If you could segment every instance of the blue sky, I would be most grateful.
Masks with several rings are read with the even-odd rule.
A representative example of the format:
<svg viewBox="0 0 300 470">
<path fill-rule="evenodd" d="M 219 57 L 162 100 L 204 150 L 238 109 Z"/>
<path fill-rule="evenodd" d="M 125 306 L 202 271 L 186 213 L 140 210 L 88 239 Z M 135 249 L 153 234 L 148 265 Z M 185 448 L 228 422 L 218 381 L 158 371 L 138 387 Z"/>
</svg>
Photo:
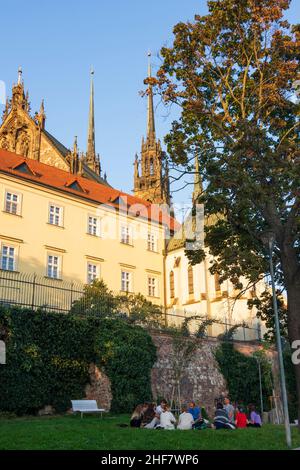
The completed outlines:
<svg viewBox="0 0 300 470">
<path fill-rule="evenodd" d="M 115 187 L 127 192 L 131 191 L 133 186 L 133 162 L 135 153 L 140 151 L 141 139 L 146 130 L 146 99 L 139 96 L 146 73 L 148 49 L 153 52 L 154 71 L 160 62 L 155 56 L 163 45 L 172 44 L 172 27 L 179 21 L 192 20 L 195 13 L 206 13 L 206 0 L 72 0 L 54 0 L 50 2 L 14 0 L 1 5 L 1 38 L 0 79 L 6 83 L 9 94 L 12 82 L 16 82 L 18 65 L 22 65 L 25 87 L 29 89 L 32 111 L 37 111 L 44 97 L 47 117 L 46 128 L 69 148 L 77 134 L 80 150 L 86 150 L 89 85 L 89 71 L 92 64 L 95 69 L 95 102 L 97 151 L 101 154 L 102 168 L 107 171 L 109 182 Z M 156 124 L 158 136 L 162 139 L 167 132 L 176 113 L 175 108 L 169 115 L 160 104 L 156 109 Z M 291 9 L 287 16 L 293 23 L 300 22 L 300 0 L 293 0 Z M 191 189 L 174 195 L 175 201 L 188 200 Z"/>
</svg>

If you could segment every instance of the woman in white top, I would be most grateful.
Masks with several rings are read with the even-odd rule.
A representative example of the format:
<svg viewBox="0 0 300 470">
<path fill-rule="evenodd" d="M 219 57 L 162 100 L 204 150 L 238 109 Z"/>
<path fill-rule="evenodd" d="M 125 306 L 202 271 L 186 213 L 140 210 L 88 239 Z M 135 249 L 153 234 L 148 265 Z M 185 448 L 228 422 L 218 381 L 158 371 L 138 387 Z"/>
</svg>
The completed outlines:
<svg viewBox="0 0 300 470">
<path fill-rule="evenodd" d="M 167 405 L 160 415 L 160 423 L 159 427 L 164 428 L 162 429 L 170 430 L 175 429 L 176 419 L 169 409 L 171 408 Z"/>
<path fill-rule="evenodd" d="M 187 412 L 188 407 L 185 405 L 183 406 L 182 407 L 182 412 L 179 417 L 179 421 L 178 424 L 177 429 L 182 430 L 191 430 L 193 426 L 194 422 L 194 421 L 193 417 L 191 413 Z"/>
</svg>

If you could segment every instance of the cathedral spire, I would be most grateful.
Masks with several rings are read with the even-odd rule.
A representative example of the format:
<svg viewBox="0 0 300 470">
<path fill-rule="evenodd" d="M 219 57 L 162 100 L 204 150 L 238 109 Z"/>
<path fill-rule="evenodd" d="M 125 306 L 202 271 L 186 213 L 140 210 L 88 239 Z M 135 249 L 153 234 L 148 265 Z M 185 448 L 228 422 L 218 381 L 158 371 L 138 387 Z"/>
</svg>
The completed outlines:
<svg viewBox="0 0 300 470">
<path fill-rule="evenodd" d="M 148 92 L 148 96 L 147 117 L 147 138 L 153 138 L 155 141 L 155 122 L 154 115 L 153 94 L 153 90 L 152 85 L 153 84 L 149 83 Z M 151 52 L 148 52 L 148 79 L 151 79 L 152 77 L 151 56 Z"/>
<path fill-rule="evenodd" d="M 21 85 L 22 85 L 22 74 L 23 72 L 21 67 L 19 67 L 18 70 L 18 83 L 16 84 Z"/>
<path fill-rule="evenodd" d="M 96 154 L 95 141 L 95 127 L 94 104 L 94 70 L 92 67 L 90 72 L 91 76 L 90 93 L 89 112 L 88 129 L 88 133 L 87 152 L 85 158 L 85 162 L 89 168 L 100 176 L 101 176 L 101 170 L 100 157 Z"/>
<path fill-rule="evenodd" d="M 95 130 L 94 107 L 94 71 L 92 67 L 90 74 L 91 73 L 90 99 L 89 108 L 89 112 L 88 133 L 87 156 L 87 161 L 92 163 L 96 160 L 95 141 Z"/>
</svg>

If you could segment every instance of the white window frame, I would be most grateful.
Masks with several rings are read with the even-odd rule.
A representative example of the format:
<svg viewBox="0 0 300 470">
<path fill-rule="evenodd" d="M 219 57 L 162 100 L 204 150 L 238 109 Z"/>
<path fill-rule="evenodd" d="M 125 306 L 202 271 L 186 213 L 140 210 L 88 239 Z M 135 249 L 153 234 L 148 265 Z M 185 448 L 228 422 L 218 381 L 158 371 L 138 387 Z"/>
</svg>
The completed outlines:
<svg viewBox="0 0 300 470">
<path fill-rule="evenodd" d="M 1 261 L 0 265 L 0 269 L 4 271 L 11 271 L 9 272 L 17 271 L 18 250 L 18 248 L 16 245 L 8 243 L 2 242 L 1 241 L 1 246 L 0 261 Z M 13 261 L 13 269 L 8 269 L 8 265 L 5 267 L 4 268 L 3 261 L 3 250 L 4 248 L 8 248 L 9 252 L 10 250 L 14 250 Z M 7 257 L 9 261 L 10 256 L 8 255 Z"/>
<path fill-rule="evenodd" d="M 156 234 L 152 233 L 153 232 L 148 232 L 147 241 L 147 247 L 148 251 L 155 252 L 159 251 L 158 250 L 157 246 L 158 244 L 158 240 Z"/>
<path fill-rule="evenodd" d="M 46 277 L 53 279 L 57 279 L 60 280 L 62 275 L 62 257 L 60 254 L 56 253 L 48 252 L 47 255 L 46 275 Z M 54 276 L 49 273 L 50 261 L 50 257 L 55 258 L 57 258 L 57 266 L 56 264 L 57 272 L 57 276 Z M 52 265 L 52 270 L 54 270 L 55 266 L 53 262 Z"/>
<path fill-rule="evenodd" d="M 123 269 L 121 271 L 121 292 L 133 293 L 133 273 L 130 271 Z M 128 287 L 127 289 L 127 285 L 128 283 Z M 125 284 L 126 282 L 126 286 Z"/>
<path fill-rule="evenodd" d="M 101 235 L 101 223 L 100 218 L 91 214 L 89 214 L 87 220 L 87 233 L 90 235 L 100 237 Z M 92 222 L 91 220 L 92 218 Z"/>
<path fill-rule="evenodd" d="M 148 275 L 147 282 L 147 293 L 148 297 L 152 297 L 157 298 L 159 297 L 159 281 L 157 277 L 157 276 L 152 275 Z"/>
<path fill-rule="evenodd" d="M 48 222 L 49 224 L 54 226 L 63 227 L 63 223 L 64 209 L 63 207 L 55 203 L 49 203 L 48 212 Z M 51 213 L 51 208 L 53 207 L 54 209 L 54 214 Z M 52 214 L 54 218 L 54 220 L 55 221 L 51 222 L 51 218 Z M 56 218 L 58 215 L 58 223 L 56 223 Z M 59 209 L 59 213 L 57 215 L 56 210 Z"/>
<path fill-rule="evenodd" d="M 124 224 L 121 225 L 120 234 L 120 240 L 122 244 L 131 245 L 132 247 L 133 243 L 133 239 L 132 232 L 133 234 L 132 228 L 131 226 Z M 124 233 L 125 232 L 127 233 Z"/>
<path fill-rule="evenodd" d="M 90 284 L 96 279 L 100 279 L 100 265 L 101 264 L 90 261 L 87 261 L 87 283 Z M 94 269 L 90 270 L 90 268 L 91 267 Z M 89 276 L 92 274 L 93 277 Z"/>
<path fill-rule="evenodd" d="M 5 192 L 4 211 L 7 213 L 14 215 L 21 215 L 21 209 L 22 199 L 22 195 L 19 193 L 13 190 L 6 189 Z M 17 201 L 8 201 L 8 195 L 10 194 L 12 196 L 17 198 Z M 16 211 L 10 210 L 8 208 L 8 204 L 12 205 L 11 206 L 15 205 L 16 207 Z"/>
</svg>

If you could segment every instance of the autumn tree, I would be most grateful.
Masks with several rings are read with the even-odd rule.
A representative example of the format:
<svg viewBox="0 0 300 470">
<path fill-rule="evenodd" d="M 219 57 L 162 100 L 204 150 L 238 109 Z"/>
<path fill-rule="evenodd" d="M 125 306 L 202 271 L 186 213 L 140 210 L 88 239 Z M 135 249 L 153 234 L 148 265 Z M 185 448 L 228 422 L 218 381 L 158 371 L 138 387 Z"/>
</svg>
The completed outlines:
<svg viewBox="0 0 300 470">
<path fill-rule="evenodd" d="M 196 16 L 194 22 L 180 23 L 175 26 L 173 46 L 161 50 L 163 62 L 155 81 L 166 104 L 175 103 L 181 107 L 180 118 L 174 122 L 166 141 L 170 158 L 178 171 L 193 173 L 193 157 L 198 154 L 204 191 L 197 202 L 205 204 L 206 215 L 213 216 L 217 222 L 206 226 L 205 242 L 214 258 L 211 271 L 220 274 L 220 280 L 230 279 L 240 289 L 240 277 L 245 276 L 253 285 L 268 272 L 268 257 L 260 235 L 267 229 L 273 231 L 276 237 L 274 256 L 277 286 L 286 289 L 288 304 L 288 332 L 290 342 L 300 339 L 300 253 L 299 249 L 300 219 L 300 196 L 299 103 L 295 98 L 295 83 L 299 83 L 300 25 L 291 26 L 283 17 L 290 4 L 290 0 L 213 0 L 208 2 L 209 13 L 205 16 Z M 189 253 L 190 260 L 196 264 L 204 258 L 204 250 L 198 249 Z M 295 367 L 298 392 L 300 397 L 300 365 Z"/>
</svg>

